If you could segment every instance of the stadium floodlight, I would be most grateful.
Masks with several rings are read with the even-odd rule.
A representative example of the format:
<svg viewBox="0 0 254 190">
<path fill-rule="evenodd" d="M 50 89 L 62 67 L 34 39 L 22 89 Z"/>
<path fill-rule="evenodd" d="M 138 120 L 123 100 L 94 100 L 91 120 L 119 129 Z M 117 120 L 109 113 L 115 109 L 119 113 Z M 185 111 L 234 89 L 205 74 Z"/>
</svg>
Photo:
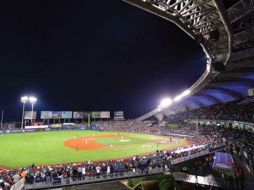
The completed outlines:
<svg viewBox="0 0 254 190">
<path fill-rule="evenodd" d="M 206 71 L 209 72 L 210 72 L 211 68 L 211 64 L 209 63 L 207 63 L 206 67 Z"/>
<path fill-rule="evenodd" d="M 179 101 L 184 97 L 188 96 L 191 92 L 188 88 L 187 90 L 186 90 L 181 94 L 175 97 L 174 100 L 175 101 Z"/>
<path fill-rule="evenodd" d="M 21 96 L 21 102 L 24 104 L 28 102 L 29 98 L 27 96 L 23 96 L 22 98 Z"/>
<path fill-rule="evenodd" d="M 37 98 L 32 96 L 30 98 L 29 96 L 29 101 L 31 104 L 35 104 L 37 100 Z"/>
<path fill-rule="evenodd" d="M 179 95 L 175 97 L 174 100 L 175 101 L 179 101 L 183 98 L 181 97 L 183 96 Z"/>
<path fill-rule="evenodd" d="M 170 98 L 165 98 L 163 99 L 162 99 L 159 106 L 158 107 L 159 112 L 160 111 L 165 108 L 171 105 L 172 103 L 172 99 Z"/>
<path fill-rule="evenodd" d="M 192 92 L 188 89 L 186 90 L 182 93 L 183 98 L 184 97 L 187 96 Z"/>
<path fill-rule="evenodd" d="M 29 98 L 29 102 L 30 102 L 32 107 L 31 112 L 31 125 L 33 125 L 33 111 L 34 105 L 37 101 L 37 98 L 32 96 L 30 97 Z"/>
<path fill-rule="evenodd" d="M 25 105 L 28 101 L 30 99 L 26 96 L 22 96 L 21 99 L 21 103 L 23 104 L 22 115 L 21 129 L 23 130 L 24 124 L 24 117 Z"/>
</svg>

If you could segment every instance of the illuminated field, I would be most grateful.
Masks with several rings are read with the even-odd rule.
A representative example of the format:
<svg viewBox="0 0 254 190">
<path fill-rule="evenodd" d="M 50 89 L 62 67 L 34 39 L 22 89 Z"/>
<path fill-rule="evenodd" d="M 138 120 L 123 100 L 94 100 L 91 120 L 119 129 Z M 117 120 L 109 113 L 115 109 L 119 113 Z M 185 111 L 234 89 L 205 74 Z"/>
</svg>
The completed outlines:
<svg viewBox="0 0 254 190">
<path fill-rule="evenodd" d="M 92 160 L 102 160 L 122 158 L 129 157 L 134 155 L 143 154 L 154 152 L 158 149 L 173 149 L 190 144 L 192 142 L 178 138 L 172 138 L 172 143 L 169 137 L 165 137 L 145 134 L 121 132 L 122 133 L 110 132 L 82 131 L 58 131 L 56 132 L 43 132 L 16 134 L 8 134 L 0 135 L 0 145 L 1 149 L 0 166 L 13 167 L 28 166 L 32 164 L 54 164 Z"/>
</svg>

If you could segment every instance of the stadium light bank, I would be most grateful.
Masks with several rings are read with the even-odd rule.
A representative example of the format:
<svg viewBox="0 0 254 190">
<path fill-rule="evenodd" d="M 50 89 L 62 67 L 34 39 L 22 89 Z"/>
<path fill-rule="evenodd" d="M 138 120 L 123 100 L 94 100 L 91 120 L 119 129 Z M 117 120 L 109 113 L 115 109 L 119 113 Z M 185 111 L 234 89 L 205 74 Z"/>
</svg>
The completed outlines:
<svg viewBox="0 0 254 190">
<path fill-rule="evenodd" d="M 21 99 L 21 103 L 23 104 L 22 115 L 21 129 L 23 130 L 24 128 L 24 116 L 25 108 L 25 104 L 29 102 L 29 104 L 30 102 L 32 106 L 32 110 L 31 115 L 32 113 L 31 119 L 32 117 L 31 121 L 32 123 L 33 115 L 33 111 L 34 105 L 37 101 L 37 98 L 32 96 L 30 97 L 26 96 L 22 96 Z"/>
<path fill-rule="evenodd" d="M 25 105 L 28 101 L 30 99 L 26 96 L 22 96 L 24 97 L 21 97 L 21 103 L 23 104 L 22 115 L 21 129 L 23 130 L 23 129 L 24 125 L 23 127 L 24 123 L 24 117 Z"/>
<path fill-rule="evenodd" d="M 170 98 L 169 97 L 162 99 L 158 107 L 157 106 L 157 111 L 161 111 L 166 108 L 167 108 L 173 104 L 174 102 L 178 102 L 182 100 L 185 96 L 186 97 L 191 94 L 191 91 L 188 89 L 186 90 L 182 93 L 174 98 L 173 100 Z"/>
<path fill-rule="evenodd" d="M 33 112 L 34 106 L 37 101 L 37 98 L 32 96 L 33 97 L 29 97 L 29 102 L 30 102 L 32 107 L 31 108 L 31 125 L 33 125 Z"/>
</svg>

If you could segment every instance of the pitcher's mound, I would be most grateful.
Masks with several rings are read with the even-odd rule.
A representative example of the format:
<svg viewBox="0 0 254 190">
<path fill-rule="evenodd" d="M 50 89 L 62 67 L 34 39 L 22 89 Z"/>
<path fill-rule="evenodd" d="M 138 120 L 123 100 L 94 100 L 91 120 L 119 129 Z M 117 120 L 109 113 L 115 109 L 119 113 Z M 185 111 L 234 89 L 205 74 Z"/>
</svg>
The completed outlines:
<svg viewBox="0 0 254 190">
<path fill-rule="evenodd" d="M 92 150 L 105 149 L 109 148 L 107 147 L 109 146 L 101 143 L 96 142 L 95 139 L 115 138 L 120 138 L 125 136 L 122 135 L 103 135 L 99 136 L 95 136 L 83 137 L 75 138 L 64 141 L 64 145 L 67 147 L 77 150 L 77 151 L 82 150 Z"/>
</svg>

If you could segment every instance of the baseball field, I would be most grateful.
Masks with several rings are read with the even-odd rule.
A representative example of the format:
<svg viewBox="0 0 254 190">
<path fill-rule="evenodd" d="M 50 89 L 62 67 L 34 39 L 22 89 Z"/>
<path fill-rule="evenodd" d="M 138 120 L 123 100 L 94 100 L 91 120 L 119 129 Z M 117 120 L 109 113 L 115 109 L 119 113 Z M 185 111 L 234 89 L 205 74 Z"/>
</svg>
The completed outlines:
<svg viewBox="0 0 254 190">
<path fill-rule="evenodd" d="M 14 168 L 24 166 L 28 166 L 34 163 L 36 165 L 41 164 L 46 165 L 53 164 L 70 163 L 91 160 L 105 160 L 123 158 L 142 154 L 146 154 L 164 149 L 173 149 L 191 144 L 191 142 L 181 138 L 170 137 L 166 137 L 154 135 L 136 133 L 118 132 L 108 132 L 86 131 L 57 131 L 53 132 L 44 132 L 24 133 L 4 134 L 0 135 L 0 146 L 1 150 L 0 157 L 0 166 L 3 167 Z"/>
</svg>

